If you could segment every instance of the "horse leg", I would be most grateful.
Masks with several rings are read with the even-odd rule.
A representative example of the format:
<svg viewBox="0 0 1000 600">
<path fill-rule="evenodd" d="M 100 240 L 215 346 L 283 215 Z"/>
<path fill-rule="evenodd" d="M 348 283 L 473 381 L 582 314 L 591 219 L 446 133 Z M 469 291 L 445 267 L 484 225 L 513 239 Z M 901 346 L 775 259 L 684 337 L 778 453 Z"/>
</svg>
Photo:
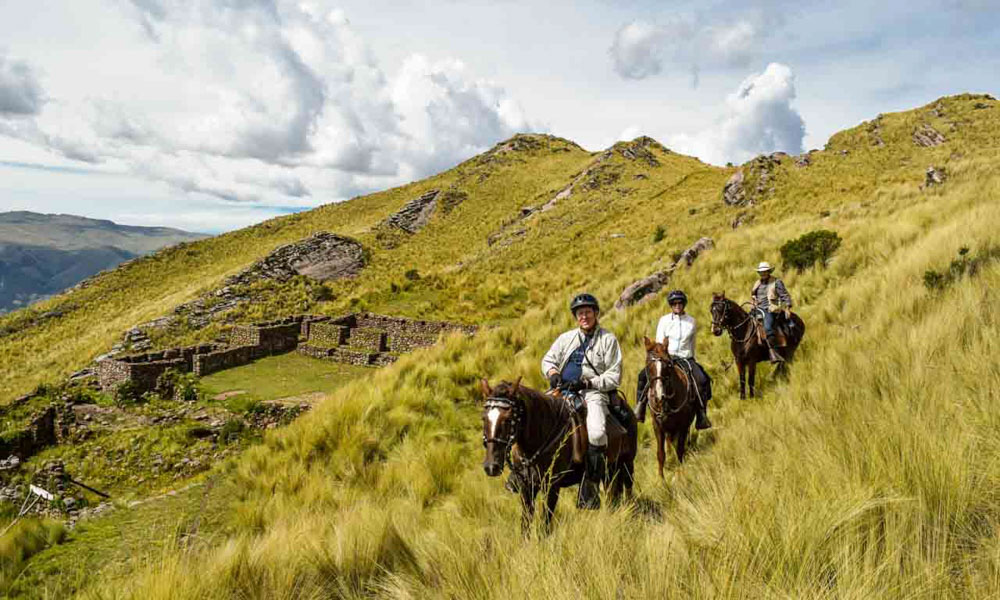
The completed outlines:
<svg viewBox="0 0 1000 600">
<path fill-rule="evenodd" d="M 544 530 L 545 534 L 550 534 L 552 527 L 552 522 L 559 497 L 559 488 L 555 485 L 550 483 L 550 486 L 546 498 L 544 517 Z"/>
<path fill-rule="evenodd" d="M 686 451 L 686 445 L 689 433 L 689 427 L 685 427 L 677 436 L 675 445 L 675 449 L 679 463 L 683 463 L 684 458 Z"/>
<path fill-rule="evenodd" d="M 535 508 L 535 500 L 538 490 L 534 484 L 526 482 L 523 486 L 521 491 L 522 509 L 522 534 L 528 536 L 530 533 L 531 524 L 533 520 Z"/>
<path fill-rule="evenodd" d="M 751 361 L 747 366 L 749 373 L 749 394 L 751 398 L 755 397 L 755 386 L 756 370 L 757 362 Z"/>
<path fill-rule="evenodd" d="M 664 438 L 665 436 L 662 427 L 657 427 L 655 431 L 656 435 L 658 470 L 660 478 L 664 479 L 664 464 L 666 456 L 664 446 L 665 441 Z"/>
<path fill-rule="evenodd" d="M 737 365 L 739 377 L 740 395 L 740 400 L 745 400 L 746 396 L 745 363 L 742 361 L 737 361 Z"/>
<path fill-rule="evenodd" d="M 612 507 L 617 507 L 620 503 L 623 488 L 622 483 L 623 476 L 620 459 L 613 465 L 608 464 L 608 471 L 609 479 L 604 483 L 608 492 L 608 498 Z"/>
</svg>

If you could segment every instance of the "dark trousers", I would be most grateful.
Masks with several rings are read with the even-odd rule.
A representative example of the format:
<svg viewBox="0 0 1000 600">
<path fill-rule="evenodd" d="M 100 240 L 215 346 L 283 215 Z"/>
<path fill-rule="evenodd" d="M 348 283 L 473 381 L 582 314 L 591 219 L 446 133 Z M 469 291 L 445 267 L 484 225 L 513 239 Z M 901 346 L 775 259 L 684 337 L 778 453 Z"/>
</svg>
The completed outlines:
<svg viewBox="0 0 1000 600">
<path fill-rule="evenodd" d="M 777 328 L 779 324 L 779 320 L 781 317 L 781 313 L 773 313 L 767 310 L 763 310 L 763 324 L 766 336 L 773 337 L 777 332 Z"/>
<path fill-rule="evenodd" d="M 697 387 L 697 391 L 700 396 L 703 407 L 707 407 L 707 402 L 712 398 L 711 382 L 711 378 L 699 363 L 692 359 L 674 358 L 674 362 L 678 364 L 685 372 L 689 374 Z M 648 376 L 644 368 L 638 373 L 637 384 L 637 405 L 640 400 L 645 399 L 645 394 L 648 383 Z"/>
</svg>

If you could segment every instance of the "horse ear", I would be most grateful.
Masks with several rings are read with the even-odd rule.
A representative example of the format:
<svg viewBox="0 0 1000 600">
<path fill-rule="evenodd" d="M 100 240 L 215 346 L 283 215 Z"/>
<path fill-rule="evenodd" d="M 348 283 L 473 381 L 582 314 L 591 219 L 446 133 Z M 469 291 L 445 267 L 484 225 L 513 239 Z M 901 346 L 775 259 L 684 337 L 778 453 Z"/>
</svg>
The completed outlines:
<svg viewBox="0 0 1000 600">
<path fill-rule="evenodd" d="M 519 392 L 520 384 L 523 376 L 519 376 L 514 384 L 513 389 L 513 396 L 517 396 Z"/>
<path fill-rule="evenodd" d="M 644 336 L 643 340 L 647 352 L 648 352 L 652 351 L 655 346 L 655 343 L 646 336 Z"/>
<path fill-rule="evenodd" d="M 487 398 L 493 395 L 493 391 L 489 385 L 486 378 L 482 378 L 480 381 L 480 388 L 483 394 L 484 398 Z"/>
</svg>

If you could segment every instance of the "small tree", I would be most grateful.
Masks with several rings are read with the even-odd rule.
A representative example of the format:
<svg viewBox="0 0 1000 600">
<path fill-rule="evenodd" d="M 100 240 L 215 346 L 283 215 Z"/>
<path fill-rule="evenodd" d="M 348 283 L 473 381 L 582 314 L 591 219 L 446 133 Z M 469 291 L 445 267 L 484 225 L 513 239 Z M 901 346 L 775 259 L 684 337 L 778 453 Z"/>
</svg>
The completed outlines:
<svg viewBox="0 0 1000 600">
<path fill-rule="evenodd" d="M 658 225 L 655 230 L 652 239 L 653 243 L 657 243 L 661 241 L 665 238 L 666 232 L 665 228 L 661 225 Z"/>
<path fill-rule="evenodd" d="M 796 239 L 788 241 L 779 249 L 785 269 L 789 267 L 802 271 L 813 266 L 818 262 L 825 268 L 829 260 L 841 244 L 842 240 L 836 232 L 828 230 L 816 230 L 803 235 Z"/>
</svg>

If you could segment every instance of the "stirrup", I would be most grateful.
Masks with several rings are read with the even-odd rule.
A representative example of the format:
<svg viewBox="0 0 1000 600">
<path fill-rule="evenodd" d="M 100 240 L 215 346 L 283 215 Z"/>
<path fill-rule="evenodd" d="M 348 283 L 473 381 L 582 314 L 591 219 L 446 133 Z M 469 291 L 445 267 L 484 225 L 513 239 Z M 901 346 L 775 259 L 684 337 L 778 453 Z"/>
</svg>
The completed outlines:
<svg viewBox="0 0 1000 600">
<path fill-rule="evenodd" d="M 772 364 L 784 363 L 785 359 L 778 354 L 773 348 L 769 348 L 769 357 Z"/>
</svg>

